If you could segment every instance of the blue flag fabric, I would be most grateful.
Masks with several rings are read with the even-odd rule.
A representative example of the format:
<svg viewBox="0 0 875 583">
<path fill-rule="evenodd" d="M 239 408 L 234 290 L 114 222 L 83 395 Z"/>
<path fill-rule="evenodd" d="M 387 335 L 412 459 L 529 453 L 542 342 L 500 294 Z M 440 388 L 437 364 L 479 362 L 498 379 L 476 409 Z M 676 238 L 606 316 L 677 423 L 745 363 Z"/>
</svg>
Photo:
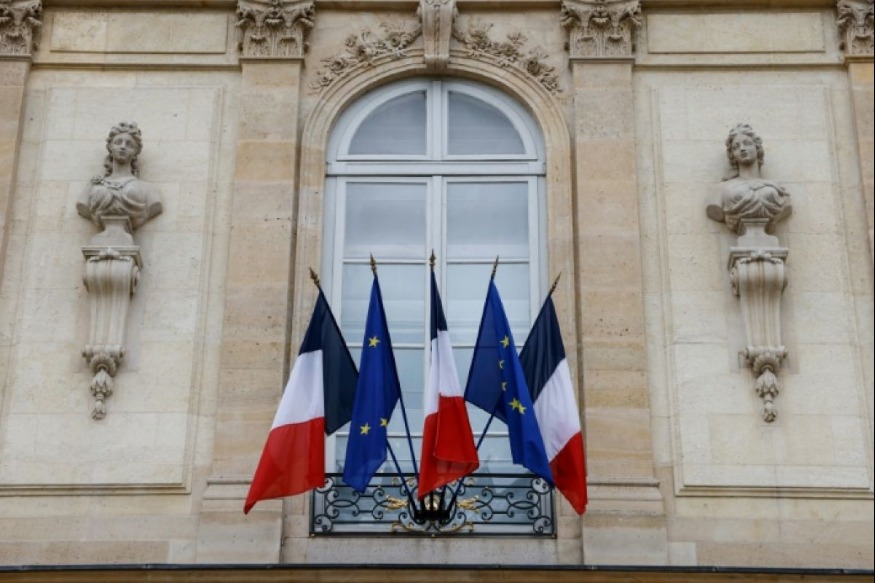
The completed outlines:
<svg viewBox="0 0 875 583">
<path fill-rule="evenodd" d="M 507 424 L 513 461 L 553 484 L 553 478 L 523 370 L 518 356 L 504 308 L 494 282 L 490 282 L 465 391 L 465 400 L 502 420 Z"/>
<path fill-rule="evenodd" d="M 360 492 L 364 492 L 371 479 L 386 460 L 387 452 L 387 431 L 390 418 L 400 396 L 400 387 L 378 279 L 375 275 L 373 281 L 363 343 L 343 475 L 344 482 Z"/>
</svg>

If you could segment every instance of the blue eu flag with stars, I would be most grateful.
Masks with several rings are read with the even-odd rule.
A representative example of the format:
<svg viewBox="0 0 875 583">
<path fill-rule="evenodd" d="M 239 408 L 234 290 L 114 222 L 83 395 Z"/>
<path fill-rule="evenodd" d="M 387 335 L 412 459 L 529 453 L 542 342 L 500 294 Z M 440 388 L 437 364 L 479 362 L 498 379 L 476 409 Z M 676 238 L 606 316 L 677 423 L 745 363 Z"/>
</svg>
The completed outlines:
<svg viewBox="0 0 875 583">
<path fill-rule="evenodd" d="M 494 281 L 490 280 L 489 287 L 465 391 L 465 400 L 504 421 L 507 425 L 513 462 L 523 466 L 552 485 L 553 478 L 524 374 L 515 346 L 504 308 Z"/>
<path fill-rule="evenodd" d="M 400 395 L 400 385 L 383 305 L 379 282 L 375 274 L 373 281 L 363 343 L 343 475 L 343 482 L 363 493 L 371 479 L 386 460 L 388 443 L 387 438 L 388 424 Z"/>
</svg>

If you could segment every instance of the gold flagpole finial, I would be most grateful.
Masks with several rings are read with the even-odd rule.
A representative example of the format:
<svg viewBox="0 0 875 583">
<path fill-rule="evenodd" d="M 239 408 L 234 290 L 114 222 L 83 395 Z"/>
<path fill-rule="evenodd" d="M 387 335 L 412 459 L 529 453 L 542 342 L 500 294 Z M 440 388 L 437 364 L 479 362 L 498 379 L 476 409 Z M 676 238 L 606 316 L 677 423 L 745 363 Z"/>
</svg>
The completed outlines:
<svg viewBox="0 0 875 583">
<path fill-rule="evenodd" d="M 491 279 L 494 280 L 499 262 L 499 256 L 496 256 L 496 258 L 494 262 L 491 275 Z"/>
<path fill-rule="evenodd" d="M 561 276 L 561 272 L 560 272 L 555 279 L 549 291 L 548 296 L 552 294 L 555 290 L 557 286 Z"/>
<path fill-rule="evenodd" d="M 377 263 L 372 253 L 370 256 L 370 264 L 374 277 L 376 277 L 377 273 Z"/>
<path fill-rule="evenodd" d="M 318 276 L 315 271 L 311 268 L 309 268 L 310 274 L 310 276 L 312 280 L 317 287 L 321 289 L 320 282 L 320 280 Z"/>
<path fill-rule="evenodd" d="M 434 250 L 432 250 L 429 260 L 430 267 L 433 272 L 434 269 L 436 260 L 436 256 L 434 252 Z"/>
</svg>

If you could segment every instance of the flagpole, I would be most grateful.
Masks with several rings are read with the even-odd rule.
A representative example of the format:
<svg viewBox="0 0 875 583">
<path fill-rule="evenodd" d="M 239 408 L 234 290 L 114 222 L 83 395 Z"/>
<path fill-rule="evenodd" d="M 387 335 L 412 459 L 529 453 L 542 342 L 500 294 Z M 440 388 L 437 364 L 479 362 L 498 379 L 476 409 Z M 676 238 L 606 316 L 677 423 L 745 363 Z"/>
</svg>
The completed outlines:
<svg viewBox="0 0 875 583">
<path fill-rule="evenodd" d="M 408 443 L 411 455 L 411 460 L 413 464 L 414 474 L 418 476 L 419 472 L 415 454 L 405 405 L 403 397 L 403 392 L 399 387 L 399 400 Z M 377 277 L 377 262 L 371 253 L 370 259 L 370 263 L 373 275 L 376 280 Z M 397 367 L 395 364 L 394 349 L 390 354 L 393 366 L 397 372 Z M 392 451 L 387 438 L 387 445 L 391 454 Z M 400 466 L 397 467 L 400 475 Z M 388 325 L 385 327 L 388 329 Z M 394 457 L 394 453 L 391 455 Z M 401 477 L 403 481 L 403 475 Z"/>
</svg>

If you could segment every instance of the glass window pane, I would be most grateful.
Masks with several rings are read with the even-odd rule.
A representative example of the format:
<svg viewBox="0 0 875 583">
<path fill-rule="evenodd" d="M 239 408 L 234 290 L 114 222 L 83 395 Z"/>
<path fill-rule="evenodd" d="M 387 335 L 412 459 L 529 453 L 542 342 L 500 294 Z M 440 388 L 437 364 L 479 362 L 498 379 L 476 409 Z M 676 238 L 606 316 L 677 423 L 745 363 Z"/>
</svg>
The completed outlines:
<svg viewBox="0 0 875 583">
<path fill-rule="evenodd" d="M 423 89 L 394 98 L 378 107 L 360 124 L 351 141 L 348 153 L 352 155 L 384 155 L 389 154 L 412 155 L 426 155 L 426 124 L 427 120 L 426 109 L 426 93 Z"/>
<path fill-rule="evenodd" d="M 475 343 L 483 308 L 492 265 L 488 264 L 448 265 L 447 270 L 446 316 L 450 334 L 454 345 L 471 345 Z M 495 281 L 511 327 L 517 349 L 521 349 L 531 326 L 529 264 L 499 264 Z"/>
<path fill-rule="evenodd" d="M 452 155 L 502 155 L 525 154 L 524 145 L 516 129 L 507 117 L 496 108 L 476 98 L 456 92 L 449 92 L 448 113 L 448 153 Z"/>
<path fill-rule="evenodd" d="M 485 259 L 497 256 L 519 258 L 529 258 L 528 207 L 528 182 L 448 182 L 447 187 L 447 259 L 477 258 Z"/>
<path fill-rule="evenodd" d="M 366 258 L 372 254 L 379 259 L 422 258 L 426 253 L 426 183 L 398 183 L 348 182 L 346 186 L 346 230 L 344 244 L 344 258 Z"/>
<path fill-rule="evenodd" d="M 393 343 L 416 343 L 420 345 L 424 344 L 425 324 L 425 265 L 392 265 L 380 264 L 378 268 L 384 308 L 391 337 Z M 362 344 L 373 276 L 368 264 L 346 264 L 343 269 L 343 279 L 341 299 L 341 325 L 344 335 L 348 342 Z"/>
</svg>

